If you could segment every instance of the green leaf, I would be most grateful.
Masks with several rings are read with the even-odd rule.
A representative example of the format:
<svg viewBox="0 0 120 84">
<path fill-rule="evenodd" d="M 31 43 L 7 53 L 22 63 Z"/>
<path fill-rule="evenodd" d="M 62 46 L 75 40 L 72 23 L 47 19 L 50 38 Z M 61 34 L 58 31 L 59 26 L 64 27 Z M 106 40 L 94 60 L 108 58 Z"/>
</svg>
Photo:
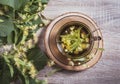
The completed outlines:
<svg viewBox="0 0 120 84">
<path fill-rule="evenodd" d="M 17 10 L 21 8 L 21 6 L 23 6 L 30 0 L 14 0 L 14 9 Z"/>
<path fill-rule="evenodd" d="M 29 84 L 29 79 L 25 74 L 24 76 L 25 80 L 25 84 Z"/>
<path fill-rule="evenodd" d="M 13 8 L 14 8 L 14 0 L 0 0 L 0 4 L 7 5 Z"/>
<path fill-rule="evenodd" d="M 13 77 L 14 71 L 13 66 L 8 63 L 7 64 L 10 70 L 11 77 Z"/>
<path fill-rule="evenodd" d="M 30 84 L 30 81 L 28 76 L 22 73 L 20 74 L 19 75 L 19 79 L 22 80 L 22 84 Z"/>
<path fill-rule="evenodd" d="M 13 32 L 11 32 L 10 35 L 7 36 L 7 42 L 8 44 L 12 44 L 13 42 Z"/>
<path fill-rule="evenodd" d="M 4 59 L 6 63 L 10 63 L 10 60 L 5 56 L 4 55 Z"/>
<path fill-rule="evenodd" d="M 30 1 L 28 0 L 0 0 L 0 4 L 7 5 L 11 7 L 16 10 L 18 10 L 21 6 L 25 5 L 27 1 Z"/>
<path fill-rule="evenodd" d="M 36 83 L 39 84 L 48 84 L 48 80 L 46 79 L 44 80 L 40 80 Z"/>
<path fill-rule="evenodd" d="M 11 64 L 10 65 L 10 60 L 5 56 L 4 55 L 4 59 L 9 68 L 11 76 L 12 77 L 13 77 L 14 71 L 14 70 Z"/>
<path fill-rule="evenodd" d="M 12 43 L 16 44 L 18 40 L 18 32 L 15 30 L 11 32 L 10 35 L 7 36 L 7 42 L 8 44 L 12 44 Z"/>
<path fill-rule="evenodd" d="M 42 4 L 47 4 L 49 0 L 41 0 Z"/>
<path fill-rule="evenodd" d="M 10 73 L 8 69 L 9 68 L 4 67 L 2 71 L 2 75 L 0 75 L 0 84 L 10 84 Z"/>
<path fill-rule="evenodd" d="M 13 21 L 9 18 L 1 17 L 0 17 L 1 18 L 5 21 L 1 23 L 0 24 L 0 37 L 5 37 L 9 35 L 14 29 Z"/>
<path fill-rule="evenodd" d="M 40 17 L 38 17 L 38 19 L 32 21 L 33 24 L 38 24 L 43 23 Z"/>
<path fill-rule="evenodd" d="M 46 55 L 40 51 L 40 50 L 36 45 L 36 47 L 31 49 L 27 52 L 27 56 L 28 60 L 34 61 L 33 62 L 33 63 L 36 69 L 39 70 L 43 68 L 44 68 L 44 67 L 47 63 L 48 59 Z"/>
</svg>

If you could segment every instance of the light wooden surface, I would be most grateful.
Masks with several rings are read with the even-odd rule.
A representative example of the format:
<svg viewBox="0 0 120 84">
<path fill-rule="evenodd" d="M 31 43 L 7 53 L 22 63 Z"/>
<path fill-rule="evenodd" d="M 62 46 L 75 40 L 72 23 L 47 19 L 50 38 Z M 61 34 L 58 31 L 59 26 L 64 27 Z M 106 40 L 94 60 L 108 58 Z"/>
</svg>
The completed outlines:
<svg viewBox="0 0 120 84">
<path fill-rule="evenodd" d="M 103 53 L 102 57 L 98 63 L 93 67 L 87 70 L 80 72 L 73 72 L 64 70 L 57 73 L 47 78 L 49 82 L 49 84 L 120 84 L 120 0 L 50 0 L 50 1 L 43 14 L 48 18 L 53 19 L 58 16 L 64 13 L 69 12 L 81 12 L 87 15 L 88 15 L 95 20 L 98 25 L 101 29 L 103 34 L 104 43 L 104 47 L 105 51 Z M 47 68 L 46 68 L 42 70 L 38 76 L 39 79 L 44 78 L 45 73 L 50 70 Z"/>
</svg>

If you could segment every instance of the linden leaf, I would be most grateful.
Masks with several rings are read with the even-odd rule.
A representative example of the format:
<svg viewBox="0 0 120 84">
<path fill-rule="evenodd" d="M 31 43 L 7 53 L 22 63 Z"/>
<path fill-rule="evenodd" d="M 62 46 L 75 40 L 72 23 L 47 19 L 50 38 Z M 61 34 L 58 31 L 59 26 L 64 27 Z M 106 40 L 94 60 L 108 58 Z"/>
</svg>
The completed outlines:
<svg viewBox="0 0 120 84">
<path fill-rule="evenodd" d="M 5 37 L 11 33 L 14 29 L 13 21 L 9 18 L 6 18 L 0 17 L 1 18 L 5 21 L 1 23 L 0 24 L 0 35 L 1 37 Z"/>
</svg>

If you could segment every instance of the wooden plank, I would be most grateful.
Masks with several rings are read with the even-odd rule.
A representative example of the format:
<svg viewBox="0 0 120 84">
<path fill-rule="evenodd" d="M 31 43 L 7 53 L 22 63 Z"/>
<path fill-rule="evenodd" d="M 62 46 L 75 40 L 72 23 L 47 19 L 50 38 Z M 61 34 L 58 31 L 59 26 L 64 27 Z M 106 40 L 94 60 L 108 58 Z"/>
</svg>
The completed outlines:
<svg viewBox="0 0 120 84">
<path fill-rule="evenodd" d="M 103 34 L 104 44 L 104 46 L 105 50 L 101 59 L 95 66 L 87 70 L 80 72 L 73 72 L 64 70 L 57 73 L 47 78 L 49 82 L 49 84 L 120 84 L 120 1 L 118 0 L 50 0 L 50 1 L 48 4 L 48 5 L 43 13 L 47 18 L 53 19 L 58 16 L 64 13 L 69 12 L 81 12 L 88 15 L 92 18 L 94 19 L 101 29 Z M 44 78 L 45 72 L 48 72 L 49 70 L 50 69 L 46 68 L 42 70 L 38 76 L 39 79 Z M 42 75 L 41 73 L 42 71 Z"/>
</svg>

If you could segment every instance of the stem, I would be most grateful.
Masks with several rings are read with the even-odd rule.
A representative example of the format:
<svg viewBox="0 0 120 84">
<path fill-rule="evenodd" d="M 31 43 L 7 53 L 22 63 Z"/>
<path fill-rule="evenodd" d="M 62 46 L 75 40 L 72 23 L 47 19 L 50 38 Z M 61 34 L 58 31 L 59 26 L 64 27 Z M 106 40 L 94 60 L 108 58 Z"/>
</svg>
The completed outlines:
<svg viewBox="0 0 120 84">
<path fill-rule="evenodd" d="M 57 68 L 55 69 L 54 69 L 47 73 L 46 76 L 47 77 L 51 76 L 55 73 L 64 69 L 60 68 Z"/>
</svg>

